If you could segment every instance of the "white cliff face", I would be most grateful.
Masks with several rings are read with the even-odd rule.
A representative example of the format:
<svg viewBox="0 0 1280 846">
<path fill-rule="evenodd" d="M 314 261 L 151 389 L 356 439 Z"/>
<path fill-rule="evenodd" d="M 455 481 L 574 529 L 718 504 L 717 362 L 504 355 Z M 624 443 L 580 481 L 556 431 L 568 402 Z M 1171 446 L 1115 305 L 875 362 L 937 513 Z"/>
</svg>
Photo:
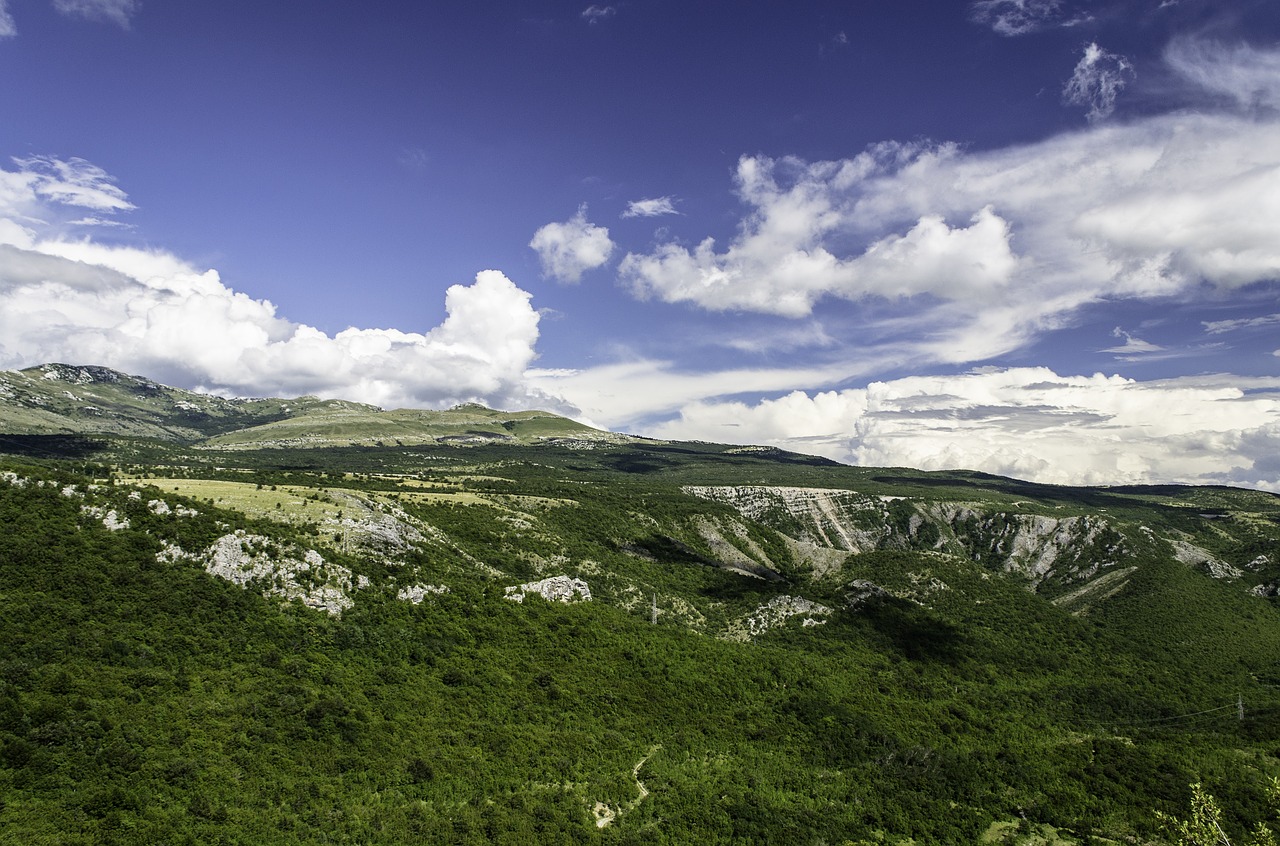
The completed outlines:
<svg viewBox="0 0 1280 846">
<path fill-rule="evenodd" d="M 767 553 L 752 539 L 746 526 L 738 521 L 704 517 L 695 521 L 695 529 L 711 550 L 713 558 L 726 569 L 750 577 L 772 580 L 781 579 Z"/>
<path fill-rule="evenodd" d="M 759 486 L 685 487 L 687 493 L 734 507 L 745 516 L 776 527 L 798 545 L 794 550 L 801 561 L 808 561 L 817 576 L 839 573 L 839 566 L 830 557 L 817 554 L 819 550 L 834 550 L 854 554 L 887 548 L 940 551 L 965 555 L 1027 578 L 1033 589 L 1050 576 L 1074 580 L 1087 579 L 1099 570 L 1120 563 L 1127 553 L 1123 540 L 1104 519 L 1091 516 L 1060 517 L 991 511 L 977 503 L 896 501 L 902 497 L 872 497 L 850 490 Z"/>
<path fill-rule="evenodd" d="M 591 601 L 590 589 L 585 581 L 567 576 L 559 575 L 538 581 L 505 588 L 506 598 L 518 602 L 523 602 L 527 595 L 534 594 L 542 596 L 546 601 L 570 602 Z"/>
<path fill-rule="evenodd" d="M 803 538 L 827 547 L 857 553 L 876 549 L 887 533 L 885 503 L 879 498 L 869 497 L 850 490 L 775 486 L 686 486 L 683 491 L 697 497 L 731 505 L 747 518 L 769 523 L 770 517 L 785 515 L 805 527 L 808 537 Z"/>
<path fill-rule="evenodd" d="M 344 566 L 328 562 L 315 550 L 278 550 L 270 538 L 238 531 L 218 538 L 208 549 L 195 553 L 188 552 L 173 544 L 168 544 L 157 556 L 157 561 L 170 562 L 185 560 L 198 562 L 211 574 L 242 586 L 258 588 L 266 596 L 278 596 L 286 600 L 299 599 L 307 606 L 337 616 L 354 603 L 349 594 L 362 583 Z"/>
<path fill-rule="evenodd" d="M 1000 562 L 1003 570 L 1025 576 L 1033 587 L 1054 575 L 1076 579 L 1088 578 L 1100 569 L 1116 565 L 1127 555 L 1123 539 L 1111 532 L 1108 521 L 1092 516 L 1077 516 L 1061 518 L 1032 514 L 1000 513 L 995 514 L 978 511 L 968 506 L 958 507 L 938 503 L 933 509 L 959 535 L 964 533 L 970 540 L 974 557 L 979 559 L 985 552 Z M 1087 556 L 1089 563 L 1080 561 Z"/>
</svg>

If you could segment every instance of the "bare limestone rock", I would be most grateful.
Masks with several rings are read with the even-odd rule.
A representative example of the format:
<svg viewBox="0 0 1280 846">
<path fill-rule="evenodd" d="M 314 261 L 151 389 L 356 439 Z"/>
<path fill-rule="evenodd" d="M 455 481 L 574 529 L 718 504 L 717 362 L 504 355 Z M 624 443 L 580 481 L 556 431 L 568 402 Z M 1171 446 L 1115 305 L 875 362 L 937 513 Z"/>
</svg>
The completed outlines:
<svg viewBox="0 0 1280 846">
<path fill-rule="evenodd" d="M 114 509 L 108 509 L 91 505 L 81 505 L 81 512 L 101 521 L 104 527 L 112 532 L 130 528 L 130 523 L 127 517 L 123 517 Z"/>
<path fill-rule="evenodd" d="M 187 560 L 199 563 L 211 574 L 242 586 L 259 589 L 265 596 L 277 596 L 287 600 L 298 599 L 309 607 L 337 616 L 354 603 L 349 594 L 359 584 L 347 568 L 328 562 L 315 550 L 279 549 L 270 538 L 239 531 L 219 537 L 207 550 L 196 553 L 188 552 L 173 544 L 168 544 L 157 556 L 158 561 L 165 563 Z"/>
<path fill-rule="evenodd" d="M 730 640 L 747 641 L 796 616 L 802 617 L 801 624 L 805 626 L 823 625 L 827 620 L 823 619 L 832 613 L 832 609 L 815 602 L 799 597 L 784 595 L 774 598 L 743 618 L 732 623 L 724 637 Z"/>
<path fill-rule="evenodd" d="M 1250 589 L 1250 593 L 1256 596 L 1263 597 L 1273 597 L 1280 596 L 1280 580 L 1260 584 Z"/>
<path fill-rule="evenodd" d="M 1182 540 L 1175 539 L 1169 540 L 1177 560 L 1184 564 L 1202 569 L 1215 579 L 1228 579 L 1237 578 L 1243 575 L 1243 571 L 1219 559 L 1208 551 L 1196 545 Z"/>
<path fill-rule="evenodd" d="M 585 581 L 564 575 L 560 575 L 538 581 L 505 588 L 506 598 L 518 602 L 523 602 L 528 594 L 538 594 L 548 601 L 571 602 L 591 600 L 590 589 Z"/>
<path fill-rule="evenodd" d="M 427 595 L 442 595 L 447 594 L 451 591 L 446 585 L 412 585 L 401 589 L 397 594 L 397 599 L 409 602 L 416 605 L 421 603 Z"/>
<path fill-rule="evenodd" d="M 1025 574 L 1033 590 L 1049 577 L 1070 580 L 1088 579 L 1095 571 L 1117 565 L 1127 553 L 1124 542 L 1106 520 L 1092 516 L 1066 517 L 991 511 L 979 503 L 910 501 L 898 503 L 903 497 L 866 495 L 853 490 L 772 486 L 686 486 L 685 493 L 730 505 L 747 517 L 776 527 L 793 541 L 796 556 L 819 576 L 838 573 L 842 562 L 834 556 L 818 554 L 819 548 L 857 554 L 884 548 L 913 548 L 972 555 L 976 560 L 993 560 L 1005 571 Z"/>
<path fill-rule="evenodd" d="M 871 600 L 887 598 L 891 595 L 882 587 L 866 579 L 856 579 L 849 583 L 846 598 L 849 608 L 855 608 Z"/>
<path fill-rule="evenodd" d="M 875 549 L 887 533 L 884 517 L 884 503 L 879 499 L 866 496 L 850 490 L 777 486 L 685 486 L 684 491 L 694 496 L 731 505 L 746 517 L 768 523 L 771 516 L 782 514 L 804 525 L 810 537 L 804 538 L 828 547 L 858 553 Z M 871 519 L 857 519 L 864 514 Z"/>
</svg>

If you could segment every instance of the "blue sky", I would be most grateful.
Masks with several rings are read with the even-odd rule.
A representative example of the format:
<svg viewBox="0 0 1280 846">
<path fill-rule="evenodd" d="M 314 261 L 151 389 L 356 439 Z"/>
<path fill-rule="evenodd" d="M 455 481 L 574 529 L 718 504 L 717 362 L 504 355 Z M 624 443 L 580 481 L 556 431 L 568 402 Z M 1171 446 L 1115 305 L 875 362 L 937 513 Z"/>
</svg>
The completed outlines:
<svg viewBox="0 0 1280 846">
<path fill-rule="evenodd" d="M 0 368 L 54 361 L 103 364 L 182 386 L 233 395 L 320 393 L 393 406 L 443 406 L 472 399 L 507 408 L 546 407 L 610 428 L 655 436 L 773 444 L 857 463 L 982 470 L 1057 483 L 1220 482 L 1280 490 L 1280 42 L 1280 10 L 1274 2 L 1005 0 L 957 2 L 584 2 L 164 3 L 145 0 L 0 0 L 0 321 Z"/>
</svg>

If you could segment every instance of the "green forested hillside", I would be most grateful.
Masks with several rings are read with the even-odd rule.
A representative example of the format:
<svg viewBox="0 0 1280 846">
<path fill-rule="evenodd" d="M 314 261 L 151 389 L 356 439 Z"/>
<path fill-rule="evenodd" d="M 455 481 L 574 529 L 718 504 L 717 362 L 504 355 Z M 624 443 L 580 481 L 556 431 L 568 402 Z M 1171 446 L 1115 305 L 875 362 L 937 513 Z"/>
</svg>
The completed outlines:
<svg viewBox="0 0 1280 846">
<path fill-rule="evenodd" d="M 0 639 L 0 843 L 787 843 L 1162 842 L 1157 812 L 1184 815 L 1196 781 L 1219 798 L 1232 837 L 1269 815 L 1266 784 L 1280 769 L 1280 502 L 1261 492 L 1188 488 L 1071 489 L 968 474 L 850 467 L 774 450 L 611 438 L 548 415 L 506 415 L 472 407 L 437 413 L 437 431 L 377 438 L 377 410 L 350 409 L 361 434 L 345 441 L 252 435 L 293 417 L 185 434 L 154 404 L 133 413 L 170 433 L 143 437 L 87 427 L 38 432 L 18 425 L 30 404 L 8 403 L 0 445 Z M 554 585 L 571 585 L 572 603 L 544 599 Z"/>
</svg>

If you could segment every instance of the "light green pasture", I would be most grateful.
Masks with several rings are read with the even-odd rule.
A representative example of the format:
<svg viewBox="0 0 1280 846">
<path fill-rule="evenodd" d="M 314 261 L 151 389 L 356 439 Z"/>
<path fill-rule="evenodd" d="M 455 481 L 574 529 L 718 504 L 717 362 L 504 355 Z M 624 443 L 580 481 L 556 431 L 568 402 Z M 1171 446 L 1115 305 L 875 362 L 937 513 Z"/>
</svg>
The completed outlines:
<svg viewBox="0 0 1280 846">
<path fill-rule="evenodd" d="M 334 502 L 325 489 L 286 485 L 260 487 L 256 484 L 216 480 L 160 478 L 144 480 L 162 490 L 202 501 L 209 501 L 218 506 L 239 511 L 253 517 L 264 517 L 285 523 L 320 523 L 338 519 L 343 506 Z"/>
</svg>

